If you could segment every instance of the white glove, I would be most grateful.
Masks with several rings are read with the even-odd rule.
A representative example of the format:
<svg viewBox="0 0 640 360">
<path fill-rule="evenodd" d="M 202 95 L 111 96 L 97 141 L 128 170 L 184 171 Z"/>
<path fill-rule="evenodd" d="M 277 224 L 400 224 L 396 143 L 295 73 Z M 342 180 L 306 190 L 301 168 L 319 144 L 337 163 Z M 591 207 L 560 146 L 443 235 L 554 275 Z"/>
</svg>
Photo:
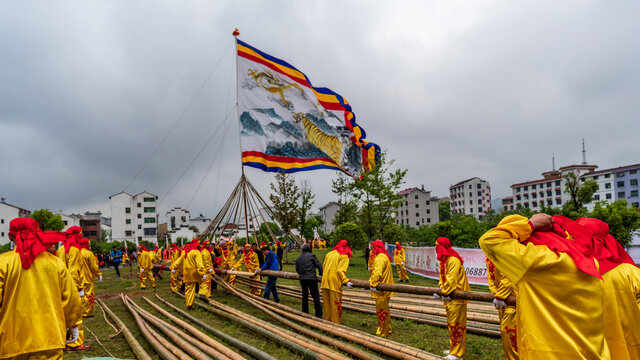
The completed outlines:
<svg viewBox="0 0 640 360">
<path fill-rule="evenodd" d="M 101 274 L 99 277 L 99 281 L 102 281 L 103 277 Z"/>
<path fill-rule="evenodd" d="M 256 269 L 254 273 L 256 276 L 260 271 L 260 269 Z"/>
<path fill-rule="evenodd" d="M 79 296 L 82 297 L 86 296 L 85 295 L 84 291 L 82 290 L 79 291 Z"/>
<path fill-rule="evenodd" d="M 367 270 L 370 271 L 371 271 L 370 267 L 368 267 Z"/>
<path fill-rule="evenodd" d="M 203 274 L 202 281 L 206 281 L 207 279 L 207 275 L 205 274 L 204 276 Z"/>
<path fill-rule="evenodd" d="M 235 268 L 231 268 L 233 269 L 230 269 L 230 271 L 235 271 Z"/>
<path fill-rule="evenodd" d="M 350 289 L 354 288 L 354 286 L 352 282 L 350 281 L 349 280 L 346 284 L 346 286 Z"/>
<path fill-rule="evenodd" d="M 172 269 L 171 272 L 173 274 L 175 274 L 176 270 L 175 272 L 175 269 Z"/>
<path fill-rule="evenodd" d="M 501 309 L 506 307 L 507 305 L 505 302 L 505 301 L 494 298 L 493 303 L 494 307 L 498 309 Z"/>
<path fill-rule="evenodd" d="M 443 296 L 442 299 L 444 301 L 452 301 L 452 298 L 449 296 Z"/>
<path fill-rule="evenodd" d="M 433 297 L 435 300 L 439 300 L 443 298 L 439 295 L 440 294 L 435 293 L 434 292 Z"/>
<path fill-rule="evenodd" d="M 72 335 L 71 336 L 71 338 L 65 343 L 70 344 L 76 342 L 79 336 L 79 332 L 78 327 L 74 327 L 67 330 L 68 334 Z"/>
<path fill-rule="evenodd" d="M 213 273 L 215 271 L 212 269 L 208 269 L 209 274 L 210 273 Z"/>
<path fill-rule="evenodd" d="M 404 262 L 401 262 L 401 265 L 404 266 Z"/>
<path fill-rule="evenodd" d="M 145 270 L 141 268 L 140 270 L 140 274 L 142 274 L 144 271 Z"/>
<path fill-rule="evenodd" d="M 376 292 L 378 292 L 378 289 L 375 287 L 370 287 L 370 290 L 375 293 Z"/>
</svg>

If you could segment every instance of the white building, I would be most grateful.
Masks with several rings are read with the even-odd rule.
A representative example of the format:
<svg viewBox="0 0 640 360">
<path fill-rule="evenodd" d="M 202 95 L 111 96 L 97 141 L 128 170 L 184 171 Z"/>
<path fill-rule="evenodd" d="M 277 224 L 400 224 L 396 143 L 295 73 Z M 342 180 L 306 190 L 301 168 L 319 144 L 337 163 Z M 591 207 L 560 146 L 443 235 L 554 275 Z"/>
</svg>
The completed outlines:
<svg viewBox="0 0 640 360">
<path fill-rule="evenodd" d="M 328 233 L 332 232 L 335 228 L 333 224 L 337 211 L 341 208 L 340 204 L 336 202 L 330 202 L 325 205 L 319 208 L 319 213 L 322 218 L 324 222 L 320 229 L 323 233 Z"/>
<path fill-rule="evenodd" d="M 207 227 L 211 222 L 212 220 L 208 218 L 204 217 L 202 213 L 200 213 L 198 217 L 192 218 L 190 218 L 189 223 L 189 227 L 193 226 L 197 228 L 199 234 L 202 234 Z"/>
<path fill-rule="evenodd" d="M 169 231 L 176 230 L 182 227 L 190 227 L 190 213 L 188 210 L 177 207 L 170 210 L 166 213 L 167 225 L 167 230 Z"/>
<path fill-rule="evenodd" d="M 8 234 L 9 230 L 10 221 L 16 218 L 21 217 L 29 217 L 31 211 L 27 210 L 11 204 L 7 203 L 4 198 L 0 198 L 0 245 L 9 243 L 10 241 Z"/>
<path fill-rule="evenodd" d="M 112 239 L 116 241 L 128 240 L 133 241 L 144 241 L 156 242 L 157 238 L 157 224 L 158 216 L 156 208 L 158 196 L 145 192 L 133 195 L 123 192 L 113 195 L 109 197 L 111 204 L 111 217 Z"/>
<path fill-rule="evenodd" d="M 472 215 L 477 218 L 482 218 L 491 207 L 491 189 L 489 183 L 486 181 L 477 177 L 475 177 L 460 182 L 450 187 L 451 208 L 452 214 L 461 213 Z"/>
<path fill-rule="evenodd" d="M 398 225 L 406 225 L 415 228 L 424 225 L 432 225 L 439 222 L 439 215 L 438 206 L 439 202 L 437 197 L 432 197 L 431 192 L 424 190 L 424 185 L 420 188 L 415 187 L 403 190 L 398 193 L 402 198 L 402 204 L 396 210 L 395 220 Z"/>
</svg>

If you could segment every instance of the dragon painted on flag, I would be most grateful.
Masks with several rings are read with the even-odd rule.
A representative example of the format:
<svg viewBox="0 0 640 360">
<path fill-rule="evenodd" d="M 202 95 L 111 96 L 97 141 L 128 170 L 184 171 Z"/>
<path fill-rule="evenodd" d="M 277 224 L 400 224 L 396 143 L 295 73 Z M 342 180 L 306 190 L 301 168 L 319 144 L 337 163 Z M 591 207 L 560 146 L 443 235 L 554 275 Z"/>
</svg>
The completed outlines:
<svg viewBox="0 0 640 360">
<path fill-rule="evenodd" d="M 366 134 L 358 124 L 349 104 L 343 97 L 329 89 L 314 87 L 306 75 L 288 63 L 267 54 L 244 42 L 237 39 L 237 48 L 238 110 L 241 124 L 242 158 L 243 165 L 254 167 L 265 171 L 289 173 L 319 169 L 329 169 L 342 171 L 351 176 L 357 177 L 375 167 L 378 162 L 380 154 L 380 146 L 365 140 Z"/>
</svg>

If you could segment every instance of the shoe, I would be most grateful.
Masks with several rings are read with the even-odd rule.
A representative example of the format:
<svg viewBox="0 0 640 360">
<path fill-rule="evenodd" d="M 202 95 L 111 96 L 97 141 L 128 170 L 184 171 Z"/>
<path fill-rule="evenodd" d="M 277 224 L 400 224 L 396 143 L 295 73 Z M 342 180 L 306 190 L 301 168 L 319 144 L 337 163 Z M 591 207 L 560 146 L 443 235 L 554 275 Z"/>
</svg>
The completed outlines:
<svg viewBox="0 0 640 360">
<path fill-rule="evenodd" d="M 76 347 L 67 346 L 65 349 L 65 351 L 70 352 L 77 351 L 81 351 L 90 350 L 92 347 L 88 345 L 84 344 L 81 345 Z"/>
<path fill-rule="evenodd" d="M 451 360 L 462 360 L 463 358 L 453 355 L 448 355 L 444 358 L 446 359 Z"/>
<path fill-rule="evenodd" d="M 449 355 L 450 353 L 450 351 L 448 350 L 444 350 L 443 353 L 445 356 Z"/>
</svg>

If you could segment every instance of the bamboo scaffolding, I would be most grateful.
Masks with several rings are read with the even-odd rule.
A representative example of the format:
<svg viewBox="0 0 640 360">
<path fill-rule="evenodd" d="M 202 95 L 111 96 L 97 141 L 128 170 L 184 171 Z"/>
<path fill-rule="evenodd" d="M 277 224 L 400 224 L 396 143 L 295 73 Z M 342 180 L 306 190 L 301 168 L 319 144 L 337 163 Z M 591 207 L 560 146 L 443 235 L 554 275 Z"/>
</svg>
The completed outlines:
<svg viewBox="0 0 640 360">
<path fill-rule="evenodd" d="M 243 299 L 250 298 L 263 303 L 268 308 L 281 315 L 303 323 L 309 326 L 325 331 L 353 342 L 358 343 L 386 355 L 399 359 L 421 359 L 426 360 L 435 359 L 439 359 L 439 357 L 424 351 L 417 349 L 383 338 L 379 337 L 354 329 L 311 316 L 289 307 L 273 302 L 240 289 L 233 289 L 244 295 Z"/>
<path fill-rule="evenodd" d="M 138 314 L 128 302 L 125 298 L 121 292 L 120 297 L 128 311 L 131 313 L 143 336 L 161 358 L 165 360 L 175 360 L 189 358 L 188 356 L 178 358 L 159 342 L 155 336 L 151 332 L 144 322 Z"/>
<path fill-rule="evenodd" d="M 108 307 L 100 298 L 96 298 L 98 303 L 105 311 L 116 323 L 120 330 L 123 334 L 132 351 L 138 360 L 149 360 L 153 359 L 150 356 L 136 339 L 128 328 Z"/>
<path fill-rule="evenodd" d="M 193 326 L 169 313 L 147 298 L 143 296 L 143 300 L 145 301 L 156 310 L 173 322 L 184 329 L 189 333 L 199 339 L 203 343 L 213 348 L 218 352 L 233 360 L 246 360 L 246 358 L 238 354 L 224 345 L 220 343 Z M 209 354 L 216 357 L 218 355 Z"/>
<path fill-rule="evenodd" d="M 259 360 L 275 360 L 277 359 L 262 351 L 216 329 L 194 317 L 162 298 L 157 294 L 155 294 L 156 298 L 161 302 L 175 311 L 182 316 L 188 319 L 188 320 L 205 329 L 224 341 Z"/>
</svg>

